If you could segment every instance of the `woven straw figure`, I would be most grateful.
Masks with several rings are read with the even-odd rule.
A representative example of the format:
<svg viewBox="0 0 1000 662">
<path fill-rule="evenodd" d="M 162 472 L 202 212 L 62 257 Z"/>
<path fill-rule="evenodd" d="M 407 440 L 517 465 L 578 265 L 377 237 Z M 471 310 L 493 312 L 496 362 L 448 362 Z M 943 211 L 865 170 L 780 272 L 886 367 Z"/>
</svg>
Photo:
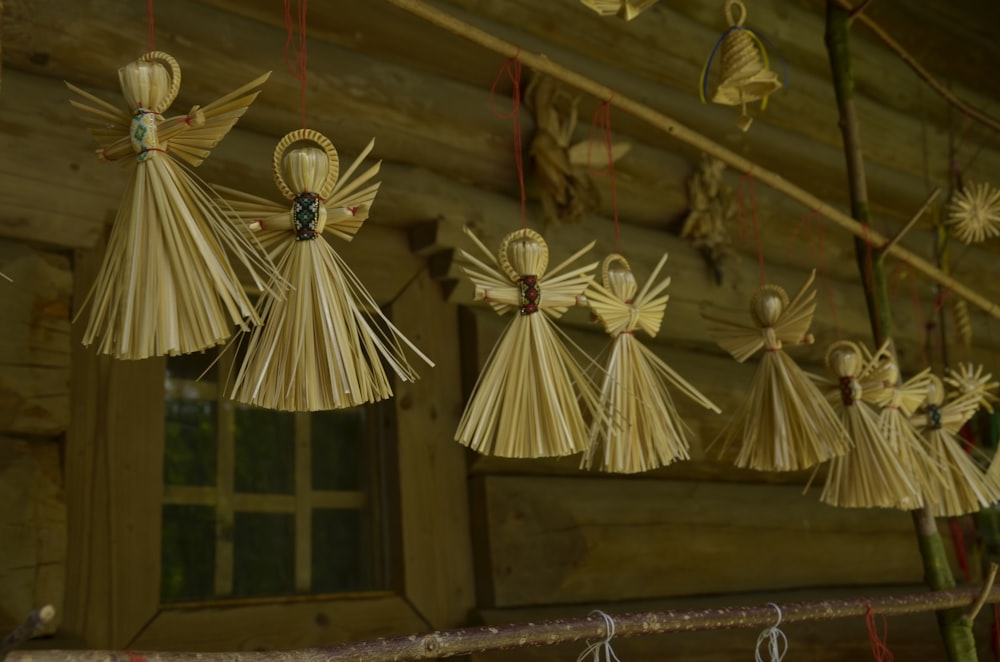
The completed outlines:
<svg viewBox="0 0 1000 662">
<path fill-rule="evenodd" d="M 723 451 L 734 440 L 741 444 L 735 466 L 765 471 L 791 471 L 804 469 L 845 453 L 850 447 L 850 439 L 839 418 L 818 388 L 787 355 L 783 348 L 785 344 L 797 345 L 813 343 L 813 337 L 808 331 L 815 308 L 815 291 L 810 288 L 816 275 L 814 270 L 791 301 L 783 289 L 775 285 L 765 285 L 758 289 L 750 302 L 751 324 L 703 315 L 712 325 L 710 331 L 721 347 L 742 363 L 761 349 L 764 353 L 747 397 L 720 436 L 724 440 Z"/>
<path fill-rule="evenodd" d="M 505 236 L 497 258 L 466 228 L 467 233 L 485 256 L 484 261 L 462 250 L 462 256 L 470 264 L 463 268 L 475 286 L 475 298 L 489 302 L 497 314 L 516 313 L 492 351 L 474 388 L 456 433 L 456 440 L 481 453 L 499 456 L 528 458 L 574 454 L 587 448 L 588 432 L 580 406 L 597 413 L 597 396 L 583 371 L 565 346 L 552 319 L 560 317 L 572 306 L 585 304 L 582 295 L 592 280 L 596 263 L 568 270 L 569 266 L 592 248 L 593 242 L 548 272 L 548 249 L 540 234 L 528 229 L 519 230 Z"/>
<path fill-rule="evenodd" d="M 746 9 L 741 0 L 726 0 L 725 13 L 729 27 L 720 39 L 721 44 L 721 70 L 718 84 L 711 98 L 712 103 L 741 107 L 741 114 L 736 123 L 743 132 L 747 131 L 753 121 L 747 111 L 747 104 L 758 100 L 762 101 L 761 108 L 765 107 L 768 96 L 781 88 L 782 84 L 776 73 L 770 69 L 766 51 L 760 39 L 754 31 L 744 26 Z M 706 96 L 705 89 L 715 51 L 714 49 L 705 66 L 702 78 L 702 96 Z M 720 47 L 717 42 L 716 49 Z"/>
<path fill-rule="evenodd" d="M 337 153 L 331 142 L 320 133 L 306 129 L 290 132 L 278 143 L 274 155 L 274 177 L 278 188 L 291 203 L 279 203 L 219 186 L 232 209 L 231 216 L 254 231 L 275 261 L 282 277 L 292 288 L 283 298 L 264 294 L 257 305 L 264 325 L 253 330 L 245 359 L 236 377 L 232 397 L 237 401 L 277 410 L 308 411 L 347 408 L 392 397 L 391 384 L 382 363 L 383 359 L 402 381 L 414 381 L 418 376 L 404 355 L 404 344 L 430 365 L 434 365 L 390 323 L 357 277 L 324 237 L 324 233 L 350 242 L 361 227 L 380 185 L 372 180 L 379 172 L 380 162 L 354 176 L 374 145 L 373 140 L 341 177 Z"/>
<path fill-rule="evenodd" d="M 919 489 L 919 493 L 913 497 L 901 500 L 895 507 L 907 510 L 922 507 L 926 502 L 924 494 L 936 493 L 945 486 L 945 477 L 940 468 L 927 453 L 920 435 L 914 426 L 911 417 L 926 400 L 931 381 L 930 368 L 925 369 L 905 382 L 901 382 L 897 363 L 890 356 L 881 360 L 886 393 L 878 399 L 877 405 L 882 407 L 879 424 L 881 433 L 892 452 L 896 454 Z"/>
<path fill-rule="evenodd" d="M 969 394 L 975 394 L 977 398 L 977 404 L 991 414 L 994 412 L 993 404 L 1000 402 L 1000 398 L 993 392 L 1000 386 L 1000 382 L 993 380 L 991 373 L 984 373 L 984 366 L 970 363 L 959 362 L 957 369 L 948 368 L 944 380 L 945 384 L 952 388 L 947 394 L 948 398 L 956 399 Z"/>
<path fill-rule="evenodd" d="M 655 4 L 659 0 L 580 0 L 583 4 L 599 14 L 603 16 L 617 16 L 626 20 L 631 20 Z"/>
<path fill-rule="evenodd" d="M 839 341 L 829 347 L 826 357 L 826 365 L 833 378 L 828 396 L 839 415 L 853 443 L 851 450 L 844 455 L 831 459 L 827 478 L 820 499 L 829 505 L 848 508 L 892 508 L 919 493 L 919 487 L 908 474 L 907 468 L 890 448 L 881 434 L 878 415 L 867 402 L 883 389 L 879 366 L 885 347 L 874 358 L 852 341 Z"/>
<path fill-rule="evenodd" d="M 97 124 L 90 130 L 103 147 L 98 153 L 103 160 L 125 159 L 132 173 L 114 222 L 104 259 L 91 292 L 91 308 L 83 344 L 96 343 L 99 351 L 125 360 L 194 352 L 220 344 L 230 337 L 234 324 L 246 330 L 259 320 L 225 252 L 229 248 L 249 270 L 258 288 L 274 289 L 273 270 L 253 244 L 226 220 L 215 194 L 180 163 L 198 166 L 251 105 L 268 74 L 203 107 L 195 106 L 188 115 L 163 118 L 180 89 L 180 69 L 173 57 L 161 52 L 152 52 L 118 70 L 127 109 L 116 107 L 68 83 L 68 88 L 80 98 L 70 103 Z"/>
<path fill-rule="evenodd" d="M 975 413 L 978 408 L 979 395 L 973 392 L 958 396 L 944 405 L 945 389 L 940 379 L 931 375 L 923 412 L 914 418 L 915 425 L 923 434 L 927 452 L 933 462 L 940 468 L 944 478 L 944 483 L 925 493 L 925 500 L 930 504 L 933 514 L 938 517 L 952 517 L 979 511 L 1000 499 L 1000 491 L 994 481 L 988 481 L 984 473 L 965 451 L 957 437 L 959 430 Z"/>
<path fill-rule="evenodd" d="M 577 107 L 581 98 L 570 96 L 553 77 L 534 73 L 525 91 L 525 104 L 534 114 L 535 126 L 529 150 L 534 163 L 546 225 L 581 222 L 588 213 L 600 207 L 601 197 L 590 170 L 591 160 L 605 154 L 606 146 L 590 139 L 572 143 L 578 120 Z M 620 142 L 611 143 L 611 160 L 616 161 L 629 151 L 631 144 Z"/>
<path fill-rule="evenodd" d="M 967 244 L 978 243 L 1000 235 L 1000 189 L 996 189 L 985 183 L 968 183 L 954 197 L 949 206 L 949 215 L 947 223 L 953 227 L 958 238 Z"/>
<path fill-rule="evenodd" d="M 669 464 L 678 459 L 689 459 L 689 444 L 687 427 L 678 415 L 667 384 L 678 389 L 700 405 L 719 414 L 720 409 L 685 380 L 636 338 L 635 331 L 640 330 L 650 337 L 655 337 L 661 325 L 669 296 L 664 293 L 670 282 L 670 278 L 654 283 L 667 259 L 666 253 L 660 260 L 643 289 L 637 293 L 637 283 L 627 261 L 621 255 L 613 254 L 604 259 L 602 270 L 602 284 L 593 283 L 586 293 L 592 310 L 613 339 L 601 392 L 600 407 L 607 416 L 595 419 L 590 431 L 590 447 L 582 462 L 583 468 L 597 467 L 611 472 L 630 473 L 645 471 Z"/>
</svg>

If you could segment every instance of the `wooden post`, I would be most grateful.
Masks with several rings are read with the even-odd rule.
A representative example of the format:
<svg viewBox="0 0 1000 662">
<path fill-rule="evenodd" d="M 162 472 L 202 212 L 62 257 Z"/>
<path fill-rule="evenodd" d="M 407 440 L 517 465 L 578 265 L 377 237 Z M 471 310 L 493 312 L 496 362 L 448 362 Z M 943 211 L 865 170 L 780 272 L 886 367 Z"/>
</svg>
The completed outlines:
<svg viewBox="0 0 1000 662">
<path fill-rule="evenodd" d="M 848 34 L 851 17 L 836 0 L 828 0 L 826 41 L 840 114 L 840 124 L 843 135 L 853 217 L 866 227 L 871 227 L 859 126 L 853 99 L 853 75 Z M 857 256 L 876 346 L 892 336 L 892 321 L 887 292 L 887 285 L 882 261 L 873 255 L 874 247 L 858 237 L 855 242 Z M 912 512 L 927 585 L 934 590 L 948 590 L 956 586 L 935 521 L 928 505 Z M 977 660 L 975 642 L 970 624 L 956 608 L 938 611 L 938 622 L 949 658 L 952 662 Z"/>
</svg>

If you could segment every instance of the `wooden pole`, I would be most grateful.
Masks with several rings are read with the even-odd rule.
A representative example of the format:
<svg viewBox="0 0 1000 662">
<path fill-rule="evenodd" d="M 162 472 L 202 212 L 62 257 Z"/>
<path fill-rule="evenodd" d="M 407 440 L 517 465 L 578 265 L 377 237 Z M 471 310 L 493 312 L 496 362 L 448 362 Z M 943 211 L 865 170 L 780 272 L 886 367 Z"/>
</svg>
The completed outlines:
<svg viewBox="0 0 1000 662">
<path fill-rule="evenodd" d="M 499 650 L 509 650 L 599 640 L 608 636 L 604 616 L 592 615 L 587 617 L 539 621 L 532 623 L 464 628 L 350 643 L 331 647 L 281 651 L 196 653 L 99 650 L 32 650 L 11 652 L 6 662 L 129 662 L 139 659 L 145 662 L 337 662 L 351 660 L 370 662 L 399 662 L 450 657 Z M 866 599 L 828 600 L 708 609 L 612 614 L 615 637 L 629 637 L 725 629 L 763 628 L 775 625 L 778 607 L 783 625 L 791 623 L 864 617 L 869 611 L 886 616 L 913 614 L 948 608 L 973 608 L 975 604 L 1000 602 L 1000 588 L 986 587 L 951 591 L 910 594 Z"/>
<path fill-rule="evenodd" d="M 390 4 L 508 58 L 518 57 L 523 64 L 601 100 L 608 100 L 612 105 L 685 143 L 719 159 L 735 170 L 752 176 L 758 181 L 802 204 L 810 210 L 877 249 L 889 243 L 888 238 L 860 223 L 849 215 L 828 205 L 816 196 L 757 164 L 724 147 L 667 116 L 612 89 L 556 63 L 543 55 L 524 51 L 517 46 L 456 18 L 419 0 L 385 0 Z M 996 318 L 1000 318 L 1000 306 L 946 274 L 929 262 L 899 245 L 894 245 L 888 252 L 922 274 Z"/>
<path fill-rule="evenodd" d="M 827 0 L 827 17 L 826 41 L 840 114 L 853 216 L 865 227 L 869 227 L 870 219 L 860 129 L 853 100 L 854 85 L 849 42 L 850 13 L 844 10 L 837 0 Z M 881 259 L 873 259 L 871 245 L 856 240 L 856 252 L 877 347 L 892 336 L 892 320 L 884 269 Z M 928 505 L 912 513 L 927 584 L 934 590 L 953 589 L 955 582 L 935 520 Z M 977 659 L 971 624 L 958 609 L 938 611 L 938 622 L 949 658 L 953 662 L 973 661 Z"/>
</svg>

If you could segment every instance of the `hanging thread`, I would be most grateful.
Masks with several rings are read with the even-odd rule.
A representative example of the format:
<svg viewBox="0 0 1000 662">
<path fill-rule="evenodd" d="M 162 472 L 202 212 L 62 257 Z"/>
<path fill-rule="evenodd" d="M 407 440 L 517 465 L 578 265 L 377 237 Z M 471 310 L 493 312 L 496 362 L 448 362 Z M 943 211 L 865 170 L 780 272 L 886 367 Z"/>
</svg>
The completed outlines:
<svg viewBox="0 0 1000 662">
<path fill-rule="evenodd" d="M 782 621 L 782 612 L 779 606 L 774 603 L 768 603 L 768 606 L 772 606 L 777 612 L 777 621 L 774 626 L 769 627 L 760 632 L 758 637 L 755 650 L 755 662 L 779 662 L 785 657 L 788 647 L 787 637 L 779 628 Z M 766 645 L 768 660 L 766 661 L 762 655 L 761 649 L 762 645 Z"/>
<path fill-rule="evenodd" d="M 836 336 L 838 340 L 842 340 L 842 335 L 829 265 L 825 257 L 825 233 L 823 224 L 819 221 L 819 211 L 813 208 L 803 216 L 796 226 L 788 243 L 786 258 L 788 263 L 804 268 L 806 264 L 804 259 L 793 259 L 792 250 L 800 232 L 804 226 L 808 228 L 808 242 L 810 246 L 810 260 L 813 265 L 818 265 L 824 284 Z"/>
<path fill-rule="evenodd" d="M 868 603 L 865 618 L 867 628 L 874 659 L 878 662 L 893 662 L 894 656 L 887 645 L 888 628 L 887 619 L 884 614 L 882 615 L 883 627 L 883 633 L 880 637 L 875 619 L 875 612 L 870 603 Z"/>
<path fill-rule="evenodd" d="M 283 0 L 286 37 L 284 56 L 286 66 L 289 71 L 300 83 L 300 107 L 302 128 L 306 130 L 306 94 L 307 72 L 307 0 L 296 0 L 296 9 L 294 17 L 291 5 L 293 0 Z"/>
<path fill-rule="evenodd" d="M 613 618 L 609 615 L 599 610 L 591 611 L 589 616 L 599 615 L 605 620 L 606 636 L 601 640 L 592 643 L 577 657 L 577 662 L 584 662 L 588 657 L 594 662 L 621 662 L 612 648 L 610 642 L 615 633 L 615 624 Z"/>
<path fill-rule="evenodd" d="M 520 117 L 521 93 L 521 72 L 520 51 L 518 47 L 517 53 L 506 61 L 499 71 L 491 87 L 490 98 L 490 104 L 491 110 L 495 116 L 501 119 L 508 119 L 512 120 L 515 162 L 520 188 L 520 198 L 522 227 L 527 227 L 526 214 L 526 192 L 525 188 Z M 510 112 L 504 113 L 497 110 L 495 103 L 495 97 L 499 83 L 505 73 L 512 84 L 512 107 Z"/>
<path fill-rule="evenodd" d="M 153 0 L 147 0 L 148 33 L 148 52 L 152 52 L 155 51 L 155 29 L 153 5 Z"/>
<path fill-rule="evenodd" d="M 620 231 L 617 202 L 616 179 L 615 181 L 611 120 L 611 105 L 614 98 L 614 91 L 612 91 L 610 98 L 599 105 L 595 110 L 592 120 L 588 145 L 588 166 L 593 173 L 599 175 L 608 174 L 609 180 L 615 239 L 615 252 L 622 254 L 620 235 Z M 598 170 L 593 167 L 591 159 L 591 148 L 594 143 L 594 133 L 596 128 L 600 128 L 607 159 L 607 165 L 602 169 Z"/>
<path fill-rule="evenodd" d="M 763 254 L 757 214 L 755 180 L 753 176 L 753 167 L 751 170 L 743 174 L 739 180 L 737 193 L 739 228 L 739 232 L 741 243 L 746 244 L 746 223 L 744 213 L 744 182 L 749 181 L 750 215 L 759 265 L 759 277 L 760 285 L 766 285 L 766 279 Z"/>
</svg>

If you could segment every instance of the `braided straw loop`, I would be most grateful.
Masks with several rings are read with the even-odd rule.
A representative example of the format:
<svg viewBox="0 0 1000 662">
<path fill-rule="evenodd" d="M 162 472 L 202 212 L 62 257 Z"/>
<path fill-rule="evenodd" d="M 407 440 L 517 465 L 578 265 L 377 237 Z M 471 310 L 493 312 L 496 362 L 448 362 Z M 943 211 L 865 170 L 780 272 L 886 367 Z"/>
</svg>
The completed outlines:
<svg viewBox="0 0 1000 662">
<path fill-rule="evenodd" d="M 601 270 L 603 286 L 624 302 L 630 302 L 634 299 L 637 289 L 637 282 L 628 262 L 621 254 L 610 254 L 602 262 Z"/>
<path fill-rule="evenodd" d="M 290 200 L 294 200 L 299 194 L 305 192 L 316 193 L 322 198 L 327 198 L 336 184 L 339 174 L 339 160 L 337 152 L 331 141 L 319 132 L 309 129 L 299 129 L 286 134 L 275 148 L 273 160 L 273 174 L 276 185 L 283 195 Z"/>
<path fill-rule="evenodd" d="M 522 276 L 529 275 L 541 278 L 544 274 L 548 264 L 549 254 L 547 244 L 538 232 L 525 228 L 508 234 L 501 243 L 498 256 L 499 262 L 504 272 L 512 281 L 517 282 Z"/>
<path fill-rule="evenodd" d="M 119 69 L 119 79 L 123 94 L 130 108 L 134 110 L 142 109 L 155 113 L 162 113 L 168 109 L 175 99 L 180 89 L 181 77 L 180 67 L 176 60 L 168 54 L 157 50 L 146 54 L 136 61 L 130 63 Z"/>
</svg>

